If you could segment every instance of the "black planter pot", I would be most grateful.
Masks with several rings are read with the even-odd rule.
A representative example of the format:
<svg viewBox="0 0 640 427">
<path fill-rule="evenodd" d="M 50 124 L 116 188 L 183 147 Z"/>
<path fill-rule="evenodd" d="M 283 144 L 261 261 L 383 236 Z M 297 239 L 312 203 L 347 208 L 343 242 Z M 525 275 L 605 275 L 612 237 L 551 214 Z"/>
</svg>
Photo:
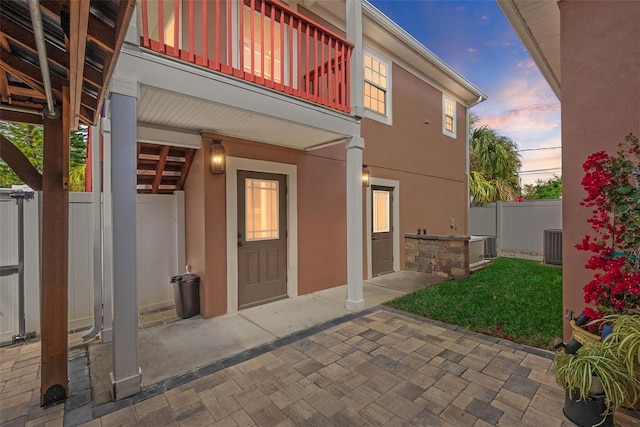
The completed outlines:
<svg viewBox="0 0 640 427">
<path fill-rule="evenodd" d="M 571 421 L 580 427 L 591 427 L 595 426 L 602 427 L 613 427 L 613 414 L 610 413 L 605 416 L 601 415 L 606 411 L 605 399 L 604 395 L 600 396 L 595 396 L 585 399 L 579 400 L 578 391 L 573 393 L 573 399 L 569 395 L 569 390 L 565 390 L 565 398 L 564 415 Z"/>
</svg>

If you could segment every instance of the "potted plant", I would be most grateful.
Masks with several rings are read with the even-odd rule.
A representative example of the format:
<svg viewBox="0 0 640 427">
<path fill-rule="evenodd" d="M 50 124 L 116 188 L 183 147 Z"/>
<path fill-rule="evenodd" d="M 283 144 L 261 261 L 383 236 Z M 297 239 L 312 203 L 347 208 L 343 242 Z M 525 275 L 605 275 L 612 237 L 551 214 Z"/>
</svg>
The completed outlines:
<svg viewBox="0 0 640 427">
<path fill-rule="evenodd" d="M 613 426 L 613 412 L 629 399 L 630 392 L 625 385 L 630 381 L 634 383 L 633 375 L 628 372 L 625 365 L 612 346 L 606 341 L 588 341 L 574 354 L 568 354 L 561 350 L 556 353 L 554 363 L 557 383 L 565 388 L 565 403 L 564 412 L 566 417 L 577 425 L 583 427 L 590 426 Z"/>
<path fill-rule="evenodd" d="M 592 253 L 585 267 L 595 271 L 593 278 L 584 287 L 584 300 L 588 305 L 579 321 L 571 321 L 573 340 L 565 346 L 566 351 L 557 351 L 554 361 L 557 382 L 566 388 L 565 416 L 580 426 L 613 425 L 613 413 L 620 405 L 637 403 L 640 392 L 639 364 L 640 336 L 640 232 L 640 143 L 635 135 L 629 134 L 613 156 L 603 151 L 590 155 L 583 165 L 585 173 L 582 183 L 587 195 L 581 204 L 593 209 L 587 221 L 591 226 L 592 234 L 585 236 L 575 248 Z M 614 331 L 605 336 L 607 328 Z M 592 321 L 582 326 L 588 317 Z"/>
</svg>

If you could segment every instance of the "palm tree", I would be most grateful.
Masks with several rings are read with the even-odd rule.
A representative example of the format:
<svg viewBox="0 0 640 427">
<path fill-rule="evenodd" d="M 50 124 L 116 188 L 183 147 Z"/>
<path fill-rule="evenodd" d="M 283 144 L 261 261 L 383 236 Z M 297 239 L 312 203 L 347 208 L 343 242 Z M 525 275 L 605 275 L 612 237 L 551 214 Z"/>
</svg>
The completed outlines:
<svg viewBox="0 0 640 427">
<path fill-rule="evenodd" d="M 470 171 L 469 184 L 472 204 L 478 206 L 497 201 L 514 201 L 519 194 L 518 177 L 517 173 L 521 164 L 516 143 L 509 138 L 501 135 L 487 126 L 473 129 L 470 141 Z"/>
</svg>

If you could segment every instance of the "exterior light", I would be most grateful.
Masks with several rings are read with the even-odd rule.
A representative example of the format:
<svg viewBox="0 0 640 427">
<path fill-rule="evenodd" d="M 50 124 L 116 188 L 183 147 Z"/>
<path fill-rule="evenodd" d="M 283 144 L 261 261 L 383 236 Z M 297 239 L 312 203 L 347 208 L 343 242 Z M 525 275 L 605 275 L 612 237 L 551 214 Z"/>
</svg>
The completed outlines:
<svg viewBox="0 0 640 427">
<path fill-rule="evenodd" d="M 363 165 L 362 176 L 362 181 L 363 187 L 369 187 L 370 183 L 370 172 L 367 166 L 368 165 Z"/>
<path fill-rule="evenodd" d="M 636 167 L 635 167 L 632 172 L 633 177 L 634 176 L 636 183 L 636 189 L 640 190 L 640 168 Z"/>
<path fill-rule="evenodd" d="M 224 174 L 225 172 L 226 161 L 225 150 L 220 140 L 213 140 L 213 141 L 210 147 L 210 170 L 211 174 Z"/>
</svg>

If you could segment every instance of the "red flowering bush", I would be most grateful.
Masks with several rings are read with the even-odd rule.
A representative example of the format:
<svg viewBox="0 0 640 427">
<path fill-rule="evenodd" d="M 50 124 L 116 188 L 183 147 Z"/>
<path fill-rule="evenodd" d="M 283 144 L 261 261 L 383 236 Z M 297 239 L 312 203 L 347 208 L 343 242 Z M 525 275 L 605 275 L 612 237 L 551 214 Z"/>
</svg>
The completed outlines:
<svg viewBox="0 0 640 427">
<path fill-rule="evenodd" d="M 575 248 L 593 253 L 584 267 L 596 271 L 593 278 L 584 288 L 585 302 L 596 306 L 585 310 L 585 314 L 594 319 L 607 314 L 640 314 L 640 193 L 636 184 L 640 173 L 640 144 L 638 138 L 630 133 L 619 146 L 615 155 L 609 155 L 603 151 L 590 155 L 583 165 L 585 174 L 581 183 L 588 194 L 580 205 L 593 208 L 592 215 L 587 221 L 591 226 L 593 233 L 585 236 Z"/>
</svg>

